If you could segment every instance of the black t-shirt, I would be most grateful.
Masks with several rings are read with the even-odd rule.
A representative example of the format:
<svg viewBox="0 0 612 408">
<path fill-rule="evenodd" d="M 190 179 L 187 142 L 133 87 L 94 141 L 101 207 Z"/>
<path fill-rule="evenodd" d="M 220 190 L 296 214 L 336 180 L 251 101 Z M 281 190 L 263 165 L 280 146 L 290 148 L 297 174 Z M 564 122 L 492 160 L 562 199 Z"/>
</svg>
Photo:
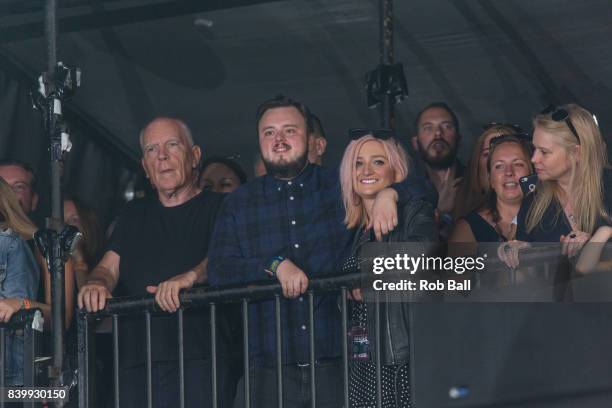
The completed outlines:
<svg viewBox="0 0 612 408">
<path fill-rule="evenodd" d="M 156 197 L 149 197 L 129 202 L 119 219 L 110 241 L 108 249 L 114 251 L 120 256 L 119 281 L 127 296 L 146 295 L 146 286 L 155 285 L 172 277 L 189 270 L 203 261 L 207 254 L 216 215 L 224 196 L 220 194 L 204 191 L 183 204 L 175 207 L 164 207 Z M 124 368 L 146 362 L 146 347 L 145 318 L 144 314 L 133 317 L 120 317 L 120 359 Z M 184 314 L 184 351 L 185 359 L 196 359 L 210 357 L 210 327 L 207 309 L 188 310 Z M 162 315 L 153 315 L 151 329 L 152 361 L 178 360 L 178 322 L 175 314 L 166 315 L 162 311 Z"/>
</svg>

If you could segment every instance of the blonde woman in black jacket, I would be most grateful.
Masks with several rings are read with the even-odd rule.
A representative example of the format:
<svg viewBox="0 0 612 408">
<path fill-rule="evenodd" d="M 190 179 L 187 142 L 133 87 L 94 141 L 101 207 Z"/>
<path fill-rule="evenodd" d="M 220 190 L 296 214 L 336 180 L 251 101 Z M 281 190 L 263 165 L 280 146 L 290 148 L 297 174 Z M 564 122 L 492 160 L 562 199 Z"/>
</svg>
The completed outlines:
<svg viewBox="0 0 612 408">
<path fill-rule="evenodd" d="M 345 151 L 340 168 L 340 176 L 344 206 L 346 211 L 345 221 L 347 228 L 356 230 L 352 256 L 347 265 L 355 265 L 363 244 L 375 240 L 368 226 L 373 203 L 378 193 L 392 184 L 403 181 L 408 175 L 409 162 L 405 151 L 395 139 L 392 130 L 378 129 L 354 129 L 348 132 L 351 140 Z M 351 373 L 349 379 L 350 406 L 354 408 L 376 407 L 376 383 L 375 358 L 380 358 L 382 366 L 382 401 L 385 408 L 410 407 L 409 371 L 408 367 L 409 345 L 408 323 L 406 319 L 408 304 L 397 302 L 383 302 L 380 308 L 382 329 L 378 336 L 372 335 L 373 317 L 366 303 L 356 302 L 353 313 L 356 323 L 365 328 L 370 335 L 361 333 L 362 339 L 366 335 L 370 350 L 375 349 L 374 338 L 380 341 L 380 356 L 375 356 L 369 351 L 369 357 L 361 356 L 351 361 Z M 398 226 L 383 240 L 389 242 L 413 242 L 420 247 L 419 256 L 433 242 L 437 240 L 437 232 L 432 204 L 419 196 L 402 206 L 398 206 Z M 355 297 L 360 299 L 360 292 L 353 291 Z"/>
</svg>

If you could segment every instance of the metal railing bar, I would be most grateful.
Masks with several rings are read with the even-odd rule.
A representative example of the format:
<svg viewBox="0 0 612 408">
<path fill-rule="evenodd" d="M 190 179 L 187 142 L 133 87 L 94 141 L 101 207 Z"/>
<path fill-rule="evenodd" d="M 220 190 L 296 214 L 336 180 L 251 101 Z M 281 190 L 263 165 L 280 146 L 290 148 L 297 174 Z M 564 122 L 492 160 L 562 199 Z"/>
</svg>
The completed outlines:
<svg viewBox="0 0 612 408">
<path fill-rule="evenodd" d="M 273 295 L 281 294 L 282 290 L 279 284 L 265 284 L 254 286 L 250 284 L 246 287 L 230 287 L 198 288 L 183 292 L 179 294 L 180 302 L 184 309 L 208 305 L 212 302 L 218 303 L 235 303 L 240 302 L 245 298 L 251 300 L 262 300 L 271 299 Z M 108 299 L 106 308 L 99 312 L 90 314 L 91 316 L 100 317 L 115 314 L 133 314 L 139 311 L 159 311 L 154 296 L 126 297 L 119 297 Z M 317 279 L 309 282 L 309 289 L 317 292 L 328 291 L 337 291 L 340 285 L 349 286 L 359 284 L 364 275 L 358 273 Z"/>
<path fill-rule="evenodd" d="M 78 393 L 79 407 L 87 407 L 89 404 L 89 357 L 89 325 L 87 313 L 83 310 L 80 310 L 77 315 L 77 342 L 78 364 L 79 368 L 78 373 L 78 381 L 80 385 L 78 388 Z M 81 384 L 85 384 L 85 386 L 81 386 Z"/>
<path fill-rule="evenodd" d="M 218 400 L 217 391 L 217 354 L 216 331 L 216 303 L 210 303 L 210 320 L 211 336 L 212 372 L 212 407 L 217 408 L 217 398 Z"/>
<path fill-rule="evenodd" d="M 146 380 L 147 384 L 146 388 L 147 394 L 147 407 L 152 408 L 152 361 L 151 330 L 151 314 L 149 311 L 145 311 L 146 337 Z"/>
<path fill-rule="evenodd" d="M 177 315 L 178 325 L 178 348 L 179 370 L 179 407 L 184 408 L 185 404 L 185 394 L 184 361 L 184 329 L 183 310 L 181 306 L 178 311 Z"/>
<path fill-rule="evenodd" d="M 113 336 L 113 372 L 114 400 L 114 404 L 115 408 L 120 408 L 120 396 L 119 365 L 119 316 L 115 314 L 112 316 Z"/>
<path fill-rule="evenodd" d="M 243 330 L 243 348 L 244 376 L 244 386 L 245 404 L 245 408 L 250 408 L 250 383 L 249 340 L 248 308 L 248 301 L 246 298 L 242 300 L 242 308 Z"/>
<path fill-rule="evenodd" d="M 283 408 L 283 389 L 282 366 L 282 349 L 281 314 L 281 308 L 280 295 L 276 294 L 275 297 L 275 312 L 276 334 L 277 368 L 276 366 L 277 374 L 277 388 L 278 408 Z"/>
<path fill-rule="evenodd" d="M 185 309 L 204 306 L 212 302 L 219 304 L 240 302 L 245 298 L 252 300 L 264 300 L 269 299 L 274 295 L 283 293 L 279 283 L 270 284 L 265 281 L 251 283 L 246 287 L 227 286 L 208 288 L 198 288 L 179 293 L 179 300 Z M 121 297 L 109 299 L 105 310 L 90 314 L 97 317 L 108 316 L 114 314 L 127 314 L 145 310 L 158 311 L 153 295 L 137 297 Z M 360 272 L 346 275 L 337 275 L 315 279 L 309 283 L 309 289 L 317 292 L 338 290 L 341 285 L 350 287 L 359 284 L 364 277 Z M 522 266 L 541 265 L 548 261 L 555 261 L 558 257 L 559 246 L 549 245 L 525 249 L 520 252 L 520 261 Z M 487 270 L 495 269 L 507 270 L 505 264 L 494 256 L 487 260 Z"/>
<path fill-rule="evenodd" d="M 343 385 L 344 407 L 349 407 L 349 397 L 348 380 L 349 376 L 348 357 L 348 346 L 347 342 L 348 326 L 347 299 L 348 291 L 346 287 L 342 287 L 340 292 L 341 294 L 341 304 L 342 326 L 342 352 L 343 374 Z"/>
<path fill-rule="evenodd" d="M 23 382 L 24 386 L 34 386 L 35 368 L 35 354 L 36 356 L 35 347 L 35 334 L 30 322 L 23 327 L 23 343 L 24 347 L 23 358 Z M 23 407 L 26 408 L 30 407 L 34 408 L 35 404 L 32 400 L 28 402 L 24 402 Z"/>
<path fill-rule="evenodd" d="M 6 347 L 6 332 L 7 332 L 5 327 L 0 327 L 0 389 L 4 390 L 5 386 L 5 379 Z M 0 396 L 0 407 L 5 408 L 4 392 L 2 392 Z"/>
<path fill-rule="evenodd" d="M 378 291 L 375 294 L 375 329 L 376 333 L 374 334 L 376 341 L 375 353 L 376 379 L 376 400 L 377 408 L 382 408 L 382 395 L 381 360 L 380 329 L 380 295 Z"/>
<path fill-rule="evenodd" d="M 308 290 L 308 295 L 309 321 L 309 333 L 310 371 L 310 376 L 311 386 L 310 390 L 311 394 L 311 407 L 314 408 L 316 407 L 316 382 L 315 361 L 315 347 L 314 324 L 314 296 L 312 290 Z"/>
</svg>

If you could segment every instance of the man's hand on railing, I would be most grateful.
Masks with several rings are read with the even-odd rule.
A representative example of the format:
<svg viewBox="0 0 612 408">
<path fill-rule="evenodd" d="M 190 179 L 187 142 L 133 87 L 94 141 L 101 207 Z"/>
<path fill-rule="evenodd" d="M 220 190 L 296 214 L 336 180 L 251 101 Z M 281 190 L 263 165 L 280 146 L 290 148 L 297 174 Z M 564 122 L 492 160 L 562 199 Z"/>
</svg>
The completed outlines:
<svg viewBox="0 0 612 408">
<path fill-rule="evenodd" d="M 91 280 L 81 288 L 78 294 L 78 308 L 84 308 L 89 312 L 96 312 L 104 309 L 106 304 L 106 299 L 113 297 L 106 285 L 98 281 L 93 281 Z"/>
<path fill-rule="evenodd" d="M 10 320 L 13 314 L 20 310 L 21 306 L 21 300 L 16 298 L 10 298 L 6 299 L 0 299 L 0 321 L 6 323 Z"/>
<path fill-rule="evenodd" d="M 147 292 L 155 295 L 155 301 L 163 311 L 170 313 L 176 312 L 180 307 L 179 292 L 184 289 L 189 289 L 196 283 L 198 276 L 194 271 L 190 271 L 178 275 L 155 286 L 151 285 L 146 287 Z"/>
<path fill-rule="evenodd" d="M 289 259 L 284 259 L 279 265 L 276 271 L 276 276 L 282 288 L 284 296 L 288 298 L 295 298 L 301 295 L 307 290 L 309 281 L 305 273 L 299 268 Z"/>
</svg>

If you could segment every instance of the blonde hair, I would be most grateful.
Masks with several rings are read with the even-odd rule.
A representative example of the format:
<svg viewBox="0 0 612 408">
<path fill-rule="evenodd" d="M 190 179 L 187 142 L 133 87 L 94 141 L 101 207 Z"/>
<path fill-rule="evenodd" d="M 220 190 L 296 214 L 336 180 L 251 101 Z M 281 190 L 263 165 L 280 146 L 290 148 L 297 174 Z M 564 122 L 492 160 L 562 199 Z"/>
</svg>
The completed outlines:
<svg viewBox="0 0 612 408">
<path fill-rule="evenodd" d="M 32 239 L 35 232 L 36 228 L 23 211 L 18 201 L 11 188 L 5 180 L 0 177 L 0 228 L 5 229 L 11 229 L 21 237 L 26 240 Z"/>
<path fill-rule="evenodd" d="M 357 158 L 362 146 L 369 141 L 376 141 L 381 144 L 387 156 L 389 165 L 394 173 L 394 179 L 396 183 L 402 181 L 408 176 L 409 159 L 403 147 L 393 138 L 385 140 L 375 138 L 371 135 L 366 135 L 358 139 L 351 141 L 346 148 L 340 166 L 340 181 L 341 185 L 343 202 L 346 213 L 344 221 L 348 229 L 360 226 L 366 226 L 369 220 L 367 213 L 362 201 L 355 191 L 355 171 Z"/>
<path fill-rule="evenodd" d="M 608 166 L 605 143 L 599 129 L 590 112 L 575 104 L 569 104 L 558 107 L 566 110 L 579 137 L 579 141 L 564 120 L 558 121 L 553 120 L 550 113 L 536 115 L 533 120 L 534 129 L 541 129 L 553 135 L 557 144 L 563 147 L 569 159 L 571 169 L 570 178 L 570 192 L 567 197 L 573 208 L 574 221 L 579 230 L 592 234 L 600 218 L 608 218 L 603 204 L 603 183 L 602 176 L 604 168 Z M 533 203 L 528 212 L 526 225 L 528 232 L 532 231 L 540 222 L 549 206 L 555 201 L 559 204 L 559 197 L 562 192 L 556 180 L 539 181 Z M 560 217 L 562 210 L 561 205 L 557 205 L 558 210 L 555 216 Z M 578 156 L 575 149 L 575 145 L 579 145 Z"/>
</svg>

